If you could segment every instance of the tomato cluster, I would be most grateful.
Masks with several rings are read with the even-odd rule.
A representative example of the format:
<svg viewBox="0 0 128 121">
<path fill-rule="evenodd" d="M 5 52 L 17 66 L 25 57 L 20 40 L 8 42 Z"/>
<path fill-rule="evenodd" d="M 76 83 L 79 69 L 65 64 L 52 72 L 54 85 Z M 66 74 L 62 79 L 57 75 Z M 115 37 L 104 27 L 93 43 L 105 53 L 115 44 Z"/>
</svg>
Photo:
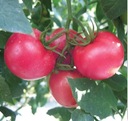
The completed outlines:
<svg viewBox="0 0 128 121">
<path fill-rule="evenodd" d="M 109 78 L 115 74 L 121 66 L 123 62 L 124 58 L 124 53 L 123 46 L 119 39 L 111 32 L 103 31 L 98 32 L 93 40 L 87 45 L 81 46 L 84 41 L 87 42 L 86 38 L 84 38 L 77 32 L 71 29 L 67 30 L 63 28 L 58 28 L 51 33 L 51 35 L 45 37 L 45 45 L 41 40 L 41 33 L 38 29 L 33 29 L 33 34 L 31 35 L 24 34 L 18 33 L 13 33 L 6 43 L 4 55 L 5 63 L 12 73 L 21 78 L 27 80 L 36 80 L 44 77 L 50 75 L 49 80 L 49 86 L 52 94 L 57 101 L 62 105 L 66 107 L 76 107 L 77 105 L 72 93 L 70 86 L 68 82 L 68 77 L 73 79 L 78 78 L 88 78 L 91 80 L 101 80 Z M 45 46 L 48 45 L 49 49 Z"/>
</svg>

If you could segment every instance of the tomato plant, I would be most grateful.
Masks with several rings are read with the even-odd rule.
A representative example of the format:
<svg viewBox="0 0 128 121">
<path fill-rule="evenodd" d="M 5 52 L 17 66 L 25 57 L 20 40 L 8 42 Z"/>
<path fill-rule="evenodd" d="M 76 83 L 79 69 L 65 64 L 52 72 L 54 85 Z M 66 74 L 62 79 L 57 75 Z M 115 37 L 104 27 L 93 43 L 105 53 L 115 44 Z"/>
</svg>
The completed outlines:
<svg viewBox="0 0 128 121">
<path fill-rule="evenodd" d="M 51 100 L 52 96 L 56 99 L 56 103 L 60 106 L 52 108 L 47 111 L 47 114 L 53 116 L 61 121 L 102 121 L 102 119 L 106 121 L 110 117 L 119 117 L 122 121 L 126 121 L 125 117 L 127 106 L 127 30 L 127 0 L 80 0 L 79 2 L 76 0 L 1 0 L 0 3 L 0 121 L 9 120 L 14 121 L 18 121 L 19 114 L 21 113 L 20 120 L 25 120 L 21 111 L 24 107 L 29 105 L 33 114 L 38 113 L 37 111 L 38 107 L 43 107 L 47 103 L 52 106 Z"/>
<path fill-rule="evenodd" d="M 73 78 L 71 79 L 80 78 L 82 77 L 80 73 L 75 70 L 76 71 L 60 71 L 52 73 L 49 80 L 49 84 L 51 92 L 53 96 L 59 104 L 63 105 L 62 106 L 71 108 L 72 107 L 76 107 L 77 105 L 77 104 L 74 98 L 72 93 L 71 88 L 68 82 L 68 78 Z"/>
<path fill-rule="evenodd" d="M 74 59 L 74 63 L 79 72 L 85 76 L 86 77 L 95 80 L 102 80 L 108 78 L 112 76 L 118 71 L 122 64 L 124 59 L 124 51 L 123 46 L 121 42 L 115 35 L 111 33 L 106 31 L 101 31 L 103 32 L 98 32 L 98 33 L 94 40 L 92 40 L 92 42 L 86 46 L 82 47 L 80 46 L 76 46 L 74 50 L 74 56 L 73 54 Z"/>
<path fill-rule="evenodd" d="M 36 38 L 30 35 L 17 33 L 15 33 L 11 35 L 11 36 L 8 40 L 5 46 L 4 56 L 5 62 L 7 66 L 11 71 L 13 73 L 17 76 L 23 79 L 28 80 L 35 80 L 43 77 L 49 74 L 54 68 L 55 63 L 55 59 L 52 52 L 49 51 L 45 49 L 43 45 L 39 39 L 40 38 Z M 36 30 L 36 34 L 35 32 L 36 37 L 39 37 L 40 32 Z"/>
</svg>

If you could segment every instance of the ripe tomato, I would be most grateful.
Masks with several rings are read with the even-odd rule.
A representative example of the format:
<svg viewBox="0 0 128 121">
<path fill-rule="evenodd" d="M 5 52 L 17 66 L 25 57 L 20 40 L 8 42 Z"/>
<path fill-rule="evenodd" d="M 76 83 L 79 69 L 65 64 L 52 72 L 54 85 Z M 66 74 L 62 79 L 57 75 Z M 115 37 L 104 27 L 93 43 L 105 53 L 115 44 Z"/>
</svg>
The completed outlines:
<svg viewBox="0 0 128 121">
<path fill-rule="evenodd" d="M 109 32 L 105 31 L 100 31 L 102 32 L 98 32 L 98 34 L 92 42 L 86 46 L 80 47 L 81 46 L 76 46 L 74 50 L 73 56 L 74 60 L 74 64 L 79 72 L 86 77 L 95 80 L 100 80 L 108 78 L 114 75 L 118 70 L 122 64 L 124 59 L 124 52 L 123 47 L 119 39 L 113 34 Z"/>
<path fill-rule="evenodd" d="M 62 36 L 61 36 L 53 41 L 53 42 L 50 43 L 50 46 L 53 47 L 57 46 L 56 51 L 61 52 L 62 52 L 62 51 L 66 45 L 67 37 L 66 39 L 66 34 L 62 34 Z M 69 39 L 77 39 L 77 40 L 79 39 L 75 36 L 79 34 L 75 31 L 71 29 L 69 31 Z M 54 30 L 49 37 L 49 39 L 53 38 L 53 37 L 64 30 L 64 28 L 59 28 L 55 30 Z M 58 57 L 58 54 L 55 54 L 56 58 Z M 80 39 L 81 38 L 83 37 L 79 35 Z"/>
<path fill-rule="evenodd" d="M 37 29 L 34 28 L 33 31 L 35 35 L 32 36 L 34 36 L 39 40 L 41 40 L 41 31 Z M 47 34 L 45 37 L 45 40 L 49 40 L 49 36 Z"/>
<path fill-rule="evenodd" d="M 35 35 L 34 36 L 38 39 L 40 40 L 41 35 L 41 31 L 37 30 L 39 29 L 33 28 L 33 31 Z"/>
<path fill-rule="evenodd" d="M 59 71 L 56 73 L 52 73 L 52 74 L 49 80 L 49 85 L 51 92 L 53 96 L 59 104 L 60 104 L 65 107 L 76 107 L 77 105 L 77 104 L 72 94 L 72 92 L 70 86 L 68 82 L 68 78 L 73 78 L 71 79 L 80 78 L 82 77 L 80 73 L 75 70 L 76 71 Z"/>
<path fill-rule="evenodd" d="M 12 73 L 21 78 L 27 80 L 35 80 L 39 78 L 41 78 L 47 75 L 53 70 L 55 63 L 55 58 L 52 52 L 45 49 L 43 45 L 39 39 L 38 37 L 38 39 L 30 35 L 18 33 L 14 33 L 8 40 L 5 46 L 4 56 L 5 62 L 7 66 L 10 70 Z"/>
</svg>

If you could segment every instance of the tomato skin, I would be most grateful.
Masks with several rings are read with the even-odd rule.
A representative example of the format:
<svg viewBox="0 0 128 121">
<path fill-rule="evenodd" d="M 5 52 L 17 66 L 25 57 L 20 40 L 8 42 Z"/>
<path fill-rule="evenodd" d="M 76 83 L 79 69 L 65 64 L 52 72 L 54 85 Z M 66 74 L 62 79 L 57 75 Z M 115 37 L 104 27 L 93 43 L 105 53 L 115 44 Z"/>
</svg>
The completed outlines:
<svg viewBox="0 0 128 121">
<path fill-rule="evenodd" d="M 56 51 L 61 52 L 62 52 L 62 51 L 66 45 L 67 37 L 66 39 L 66 34 L 65 33 L 61 35 L 63 36 L 61 36 L 53 41 L 53 42 L 50 43 L 50 46 L 53 47 L 57 46 Z M 64 28 L 58 28 L 54 30 L 49 37 L 49 39 L 51 39 L 56 35 L 66 29 Z M 69 32 L 69 39 L 75 39 L 76 38 L 76 34 L 77 36 L 78 34 L 79 33 L 74 30 L 70 29 Z M 55 54 L 56 59 L 58 56 L 59 55 L 55 53 Z M 83 36 L 79 35 L 80 38 L 83 38 L 81 37 Z M 77 39 L 78 41 L 78 38 Z M 47 40 L 48 42 L 48 39 Z"/>
<path fill-rule="evenodd" d="M 15 33 L 11 35 L 11 36 L 8 40 L 5 46 L 4 57 L 5 62 L 10 71 L 17 76 L 23 79 L 28 80 L 35 80 L 43 77 L 47 75 L 53 70 L 55 63 L 55 58 L 52 52 L 45 49 L 43 45 L 40 40 L 30 35 L 18 33 Z"/>
<path fill-rule="evenodd" d="M 33 31 L 35 35 L 33 35 L 34 37 L 41 41 L 41 33 L 42 35 L 41 31 L 35 28 L 33 28 Z M 47 34 L 45 37 L 45 40 L 49 40 L 49 36 Z"/>
<path fill-rule="evenodd" d="M 114 75 L 118 70 L 122 64 L 124 59 L 124 50 L 122 45 L 119 39 L 113 34 L 109 32 L 105 31 L 100 31 L 102 32 L 98 32 L 98 34 L 94 40 L 88 45 L 83 47 L 77 46 L 75 47 L 73 55 L 74 63 L 74 64 L 79 72 L 84 76 L 91 79 L 96 80 L 101 80 L 106 79 Z"/>
<path fill-rule="evenodd" d="M 71 108 L 72 107 L 76 107 L 77 105 L 77 104 L 72 94 L 71 88 L 68 82 L 68 78 L 73 78 L 71 79 L 80 78 L 83 76 L 80 73 L 75 70 L 73 71 L 59 71 L 56 73 L 52 73 L 52 74 L 49 80 L 49 84 L 50 90 L 53 96 L 59 104 L 60 104 L 65 107 Z"/>
<path fill-rule="evenodd" d="M 41 35 L 41 31 L 35 28 L 33 28 L 33 31 L 35 35 L 34 36 L 38 39 L 40 40 Z"/>
</svg>

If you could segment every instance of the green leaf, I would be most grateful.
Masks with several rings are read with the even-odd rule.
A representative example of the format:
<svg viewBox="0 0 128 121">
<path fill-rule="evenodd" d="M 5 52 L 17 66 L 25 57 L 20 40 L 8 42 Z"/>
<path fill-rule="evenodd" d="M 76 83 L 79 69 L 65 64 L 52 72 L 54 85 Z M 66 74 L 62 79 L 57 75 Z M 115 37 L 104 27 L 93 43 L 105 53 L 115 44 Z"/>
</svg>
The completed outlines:
<svg viewBox="0 0 128 121">
<path fill-rule="evenodd" d="M 95 86 L 95 82 L 88 79 L 89 78 L 85 78 L 73 79 L 69 78 L 68 80 L 70 85 L 72 89 L 72 92 L 76 100 L 78 100 L 79 96 L 76 92 L 76 88 L 80 91 L 85 91 L 86 88 L 86 90 L 91 89 Z"/>
<path fill-rule="evenodd" d="M 105 16 L 102 8 L 100 2 L 98 2 L 96 8 L 96 14 L 98 21 L 101 21 L 104 17 L 105 19 Z"/>
<path fill-rule="evenodd" d="M 44 79 L 41 79 L 35 82 L 34 83 L 33 88 L 34 86 L 34 91 L 36 92 L 33 92 L 37 95 L 34 97 L 30 98 L 29 104 L 31 107 L 32 113 L 35 114 L 39 106 L 40 107 L 41 107 L 45 105 L 47 101 L 46 93 L 47 95 L 49 91 L 48 88 L 48 86 L 45 80 L 44 82 Z"/>
<path fill-rule="evenodd" d="M 53 0 L 54 7 L 59 6 L 60 0 Z"/>
<path fill-rule="evenodd" d="M 22 80 L 11 73 L 6 66 L 4 62 L 4 54 L 2 50 L 0 53 L 0 72 L 3 77 L 4 77 L 5 81 L 6 85 L 7 84 L 11 94 L 11 96 L 14 98 L 22 96 L 20 95 L 23 94 L 23 89 L 27 88 L 25 86 L 25 81 Z"/>
<path fill-rule="evenodd" d="M 79 8 L 79 11 L 74 15 L 77 19 L 78 18 L 87 11 L 87 6 L 85 6 L 81 8 L 81 6 L 77 8 Z M 78 31 L 78 23 L 73 19 L 72 28 L 77 31 Z"/>
<path fill-rule="evenodd" d="M 88 114 L 81 110 L 77 109 L 75 110 L 74 110 L 71 117 L 72 117 L 72 121 L 94 121 L 94 118 L 89 114 Z"/>
<path fill-rule="evenodd" d="M 10 109 L 6 107 L 2 106 L 0 106 L 0 110 L 3 114 L 5 117 L 11 116 L 15 116 L 16 118 L 16 113 Z"/>
<path fill-rule="evenodd" d="M 117 29 L 119 39 L 123 41 L 121 42 L 123 42 L 125 36 L 124 29 L 124 25 L 121 20 L 122 19 L 118 18 L 114 20 L 114 23 Z"/>
<path fill-rule="evenodd" d="M 60 23 L 59 19 L 55 16 L 51 18 L 53 22 L 54 21 L 57 25 L 58 27 L 62 27 L 61 22 Z"/>
<path fill-rule="evenodd" d="M 115 91 L 117 92 L 114 92 L 114 93 L 119 100 L 126 105 L 127 105 L 127 88 L 119 92 Z"/>
<path fill-rule="evenodd" d="M 41 3 L 38 2 L 34 8 L 32 10 L 32 20 L 35 22 L 33 23 L 39 24 L 41 19 L 42 13 L 42 8 Z"/>
<path fill-rule="evenodd" d="M 112 110 L 116 110 L 117 105 L 117 101 L 113 93 L 110 88 L 106 85 L 101 84 L 97 86 L 96 86 L 91 90 L 89 91 L 91 92 L 84 94 L 86 95 L 83 95 L 81 100 L 79 104 L 80 104 L 81 108 L 85 110 L 87 112 L 91 113 L 91 115 L 95 115 L 100 117 L 101 119 L 106 118 L 106 117 L 111 115 L 112 114 Z"/>
<path fill-rule="evenodd" d="M 102 7 L 104 12 L 107 16 L 108 18 L 113 19 L 117 18 L 118 17 L 127 10 L 127 0 L 100 0 L 101 2 Z"/>
<path fill-rule="evenodd" d="M 22 81 L 22 80 L 11 73 L 5 65 L 4 68 L 3 73 L 2 71 L 4 78 L 5 76 L 5 80 L 9 87 L 11 92 L 12 97 L 15 98 L 22 96 L 20 95 L 23 94 L 23 89 L 25 89 L 25 84 L 24 83 L 26 82 Z"/>
<path fill-rule="evenodd" d="M 52 10 L 51 4 L 51 0 L 40 0 L 42 4 L 44 4 L 45 5 L 47 9 Z"/>
<path fill-rule="evenodd" d="M 110 115 L 112 114 L 112 110 L 117 110 L 117 102 L 116 98 L 113 93 L 110 87 L 104 83 L 98 82 L 98 83 L 91 80 L 83 79 L 69 79 L 69 82 L 71 86 L 73 93 L 73 94 L 77 101 L 79 106 L 86 112 L 90 113 L 91 115 L 95 115 L 101 118 L 101 119 L 105 118 Z M 79 96 L 80 94 L 81 96 L 81 97 Z M 82 91 L 81 89 L 82 87 Z M 82 92 L 82 96 L 81 94 Z"/>
<path fill-rule="evenodd" d="M 47 84 L 46 81 L 45 82 L 42 78 L 40 81 L 39 79 L 36 83 L 35 81 L 35 87 L 34 85 L 35 89 L 36 97 L 35 98 L 37 105 L 38 106 L 42 106 L 46 104 L 47 100 L 46 94 L 50 93 L 49 92 L 49 89 Z"/>
<path fill-rule="evenodd" d="M 122 66 L 119 71 L 126 79 L 127 77 L 127 67 L 126 66 Z"/>
<path fill-rule="evenodd" d="M 11 34 L 12 33 L 1 31 L 0 32 L 0 48 L 4 49 L 6 43 Z"/>
<path fill-rule="evenodd" d="M 120 91 L 124 90 L 127 86 L 127 81 L 125 77 L 121 75 L 114 75 L 114 76 L 104 81 L 105 83 L 109 85 L 112 89 L 116 91 Z"/>
<path fill-rule="evenodd" d="M 86 90 L 91 89 L 95 86 L 95 82 L 87 78 L 81 78 L 73 79 L 69 78 L 68 80 L 71 85 L 70 85 L 72 88 L 77 87 L 78 90 L 83 91 L 86 89 Z"/>
<path fill-rule="evenodd" d="M 69 121 L 71 117 L 71 113 L 69 112 L 67 108 L 61 107 L 58 107 L 48 110 L 47 114 L 51 116 L 51 115 L 55 117 L 56 118 L 58 118 L 62 121 Z"/>
<path fill-rule="evenodd" d="M 12 97 L 10 89 L 4 78 L 0 75 L 0 97 L 3 101 L 12 102 Z"/>
<path fill-rule="evenodd" d="M 81 8 L 75 15 L 76 19 L 77 18 L 79 17 L 87 11 L 87 7 L 85 6 Z"/>
<path fill-rule="evenodd" d="M 19 3 L 18 4 L 18 0 L 0 0 L 0 28 L 1 28 L 6 31 L 13 32 L 17 32 L 26 33 L 30 34 L 32 32 L 32 28 L 31 28 L 30 24 L 25 16 Z"/>
<path fill-rule="evenodd" d="M 32 10 L 32 2 L 34 1 L 30 0 L 23 0 L 24 3 L 29 10 Z"/>
<path fill-rule="evenodd" d="M 0 75 L 2 73 L 4 65 L 4 50 L 2 50 L 4 49 L 0 50 Z"/>
<path fill-rule="evenodd" d="M 31 110 L 33 114 L 35 114 L 37 110 L 38 107 L 36 102 L 35 98 L 32 97 L 29 102 L 29 105 L 31 105 Z"/>
</svg>

